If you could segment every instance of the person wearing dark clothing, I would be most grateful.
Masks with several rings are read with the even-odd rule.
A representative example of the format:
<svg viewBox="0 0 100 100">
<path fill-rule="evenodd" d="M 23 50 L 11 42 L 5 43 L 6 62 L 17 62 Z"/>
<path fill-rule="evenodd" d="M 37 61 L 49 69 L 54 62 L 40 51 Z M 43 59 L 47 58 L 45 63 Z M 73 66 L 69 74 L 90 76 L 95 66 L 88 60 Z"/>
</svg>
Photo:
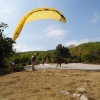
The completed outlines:
<svg viewBox="0 0 100 100">
<path fill-rule="evenodd" d="M 57 66 L 58 68 L 58 64 L 61 68 L 61 61 L 59 57 L 56 57 Z"/>
</svg>

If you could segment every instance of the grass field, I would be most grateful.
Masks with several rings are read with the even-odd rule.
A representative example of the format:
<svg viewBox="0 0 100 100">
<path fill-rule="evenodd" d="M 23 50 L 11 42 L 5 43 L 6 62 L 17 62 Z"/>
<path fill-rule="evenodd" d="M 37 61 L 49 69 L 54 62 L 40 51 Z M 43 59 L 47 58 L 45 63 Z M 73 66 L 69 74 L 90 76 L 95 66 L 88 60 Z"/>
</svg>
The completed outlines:
<svg viewBox="0 0 100 100">
<path fill-rule="evenodd" d="M 0 100 L 100 100 L 100 72 L 90 71 L 71 70 L 37 70 L 35 71 L 28 71 L 18 72 L 10 74 L 3 76 L 0 77 Z"/>
</svg>

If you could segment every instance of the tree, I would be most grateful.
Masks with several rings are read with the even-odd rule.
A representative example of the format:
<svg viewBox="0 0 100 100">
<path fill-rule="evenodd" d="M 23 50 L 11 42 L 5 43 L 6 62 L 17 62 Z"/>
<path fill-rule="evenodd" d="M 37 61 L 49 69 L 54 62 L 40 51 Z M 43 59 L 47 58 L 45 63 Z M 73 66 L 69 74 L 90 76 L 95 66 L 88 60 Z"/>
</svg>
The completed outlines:
<svg viewBox="0 0 100 100">
<path fill-rule="evenodd" d="M 74 48 L 75 46 L 76 45 L 72 44 L 67 47 L 69 48 Z"/>
<path fill-rule="evenodd" d="M 8 24 L 6 24 L 2 22 L 1 21 L 0 28 L 0 67 L 5 67 L 5 58 L 9 56 L 13 51 L 13 43 L 16 43 L 11 39 L 13 38 L 5 37 L 5 35 L 3 33 L 5 28 L 8 27 Z"/>
<path fill-rule="evenodd" d="M 58 46 L 56 48 L 56 55 L 61 57 L 63 60 L 69 57 L 70 55 L 69 49 L 66 47 L 62 46 L 62 44 L 58 44 Z"/>
</svg>

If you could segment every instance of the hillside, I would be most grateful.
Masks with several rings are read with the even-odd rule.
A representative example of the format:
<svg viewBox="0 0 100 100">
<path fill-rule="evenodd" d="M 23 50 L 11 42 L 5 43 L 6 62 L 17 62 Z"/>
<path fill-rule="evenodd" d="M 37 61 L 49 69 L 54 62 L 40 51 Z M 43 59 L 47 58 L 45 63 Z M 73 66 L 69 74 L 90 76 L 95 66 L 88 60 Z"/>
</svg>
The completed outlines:
<svg viewBox="0 0 100 100">
<path fill-rule="evenodd" d="M 100 42 L 91 42 L 87 43 L 84 43 L 74 47 L 70 48 L 69 49 L 71 54 L 74 55 L 83 55 L 87 53 L 94 53 L 100 50 Z"/>
</svg>

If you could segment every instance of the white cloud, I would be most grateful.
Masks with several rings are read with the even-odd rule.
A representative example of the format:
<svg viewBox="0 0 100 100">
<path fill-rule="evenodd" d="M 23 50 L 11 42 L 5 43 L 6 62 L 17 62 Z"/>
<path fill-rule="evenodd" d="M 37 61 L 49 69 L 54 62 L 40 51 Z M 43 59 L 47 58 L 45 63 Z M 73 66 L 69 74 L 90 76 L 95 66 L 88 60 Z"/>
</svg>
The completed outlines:
<svg viewBox="0 0 100 100">
<path fill-rule="evenodd" d="M 56 28 L 56 27 L 57 26 L 53 25 L 49 27 L 45 30 L 42 32 L 47 32 L 52 30 Z"/>
<path fill-rule="evenodd" d="M 100 21 L 100 15 L 98 15 L 95 11 L 94 16 L 94 17 L 92 21 L 90 22 L 95 23 L 99 21 Z"/>
<path fill-rule="evenodd" d="M 58 38 L 56 39 L 60 38 L 58 39 L 63 39 L 63 38 L 65 35 L 65 33 L 69 32 L 62 29 L 59 29 L 61 28 L 54 26 L 56 25 L 53 25 L 47 28 L 47 29 L 43 31 L 43 32 L 47 33 L 45 35 L 45 37 L 52 38 Z"/>
<path fill-rule="evenodd" d="M 95 12 L 94 15 L 95 16 L 98 14 Z"/>
<path fill-rule="evenodd" d="M 99 20 L 95 19 L 94 19 L 93 18 L 92 23 L 95 23 Z"/>
<path fill-rule="evenodd" d="M 66 43 L 64 44 L 68 46 L 73 45 L 78 45 L 82 42 L 78 42 L 74 40 Z"/>
<path fill-rule="evenodd" d="M 11 13 L 13 12 L 9 9 L 6 8 L 2 10 L 4 11 L 2 12 L 7 13 Z"/>
<path fill-rule="evenodd" d="M 30 48 L 26 46 L 17 46 L 13 47 L 16 49 L 16 52 L 20 52 L 29 51 L 38 51 L 42 50 L 40 47 Z"/>
<path fill-rule="evenodd" d="M 46 34 L 48 36 L 46 37 L 58 38 L 63 38 L 63 37 L 65 33 L 63 30 L 59 29 L 54 29 L 56 30 L 52 30 Z"/>
<path fill-rule="evenodd" d="M 84 39 L 80 42 L 85 43 L 89 42 L 89 40 L 88 39 Z"/>
<path fill-rule="evenodd" d="M 15 48 L 17 52 L 26 51 L 27 49 L 27 47 L 25 46 L 15 46 Z"/>
<path fill-rule="evenodd" d="M 66 46 L 75 45 L 76 46 L 83 43 L 88 43 L 90 41 L 88 39 L 84 39 L 80 41 L 77 41 L 75 40 L 65 43 Z"/>
</svg>

